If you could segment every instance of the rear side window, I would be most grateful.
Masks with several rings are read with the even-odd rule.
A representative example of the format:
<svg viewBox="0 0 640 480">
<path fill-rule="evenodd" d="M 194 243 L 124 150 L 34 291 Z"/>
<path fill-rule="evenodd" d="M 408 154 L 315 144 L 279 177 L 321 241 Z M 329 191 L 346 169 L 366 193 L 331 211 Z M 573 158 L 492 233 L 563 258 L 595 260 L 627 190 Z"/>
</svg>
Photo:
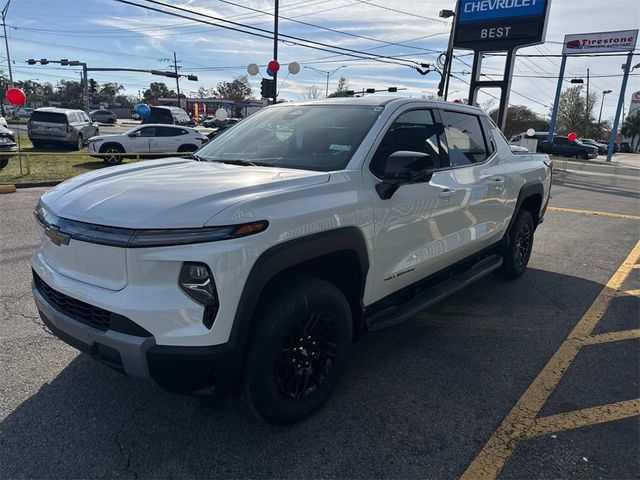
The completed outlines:
<svg viewBox="0 0 640 480">
<path fill-rule="evenodd" d="M 40 122 L 54 123 L 67 124 L 67 116 L 63 113 L 49 112 L 39 111 L 34 111 L 29 119 L 33 122 L 35 121 Z"/>
<path fill-rule="evenodd" d="M 167 127 L 155 127 L 156 132 L 156 136 L 163 137 L 171 137 L 180 135 L 183 130 L 175 128 Z"/>
<path fill-rule="evenodd" d="M 485 161 L 488 157 L 488 151 L 484 134 L 481 125 L 479 117 L 472 114 L 448 111 L 442 111 L 441 114 L 451 167 L 469 165 Z"/>
</svg>

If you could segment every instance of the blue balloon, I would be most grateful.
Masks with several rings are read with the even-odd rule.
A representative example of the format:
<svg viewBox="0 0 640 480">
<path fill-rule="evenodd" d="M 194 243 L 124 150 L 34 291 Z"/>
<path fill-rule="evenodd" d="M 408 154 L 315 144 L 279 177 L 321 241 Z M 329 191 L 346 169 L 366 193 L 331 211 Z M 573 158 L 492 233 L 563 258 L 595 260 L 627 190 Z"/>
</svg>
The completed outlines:
<svg viewBox="0 0 640 480">
<path fill-rule="evenodd" d="M 136 113 L 142 118 L 146 118 L 150 115 L 151 111 L 149 105 L 145 104 L 137 104 L 135 108 Z"/>
<path fill-rule="evenodd" d="M 270 71 L 272 70 L 267 69 L 267 74 L 271 77 L 275 76 L 274 75 L 274 72 Z"/>
</svg>

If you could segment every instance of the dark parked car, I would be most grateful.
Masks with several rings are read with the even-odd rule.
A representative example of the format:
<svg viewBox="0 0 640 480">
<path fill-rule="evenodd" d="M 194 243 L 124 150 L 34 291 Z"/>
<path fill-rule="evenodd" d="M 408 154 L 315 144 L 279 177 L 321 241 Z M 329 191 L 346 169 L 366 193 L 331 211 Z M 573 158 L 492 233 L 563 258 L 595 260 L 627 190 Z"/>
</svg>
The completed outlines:
<svg viewBox="0 0 640 480">
<path fill-rule="evenodd" d="M 545 153 L 552 155 L 567 157 L 572 157 L 583 160 L 596 158 L 598 154 L 598 148 L 595 146 L 585 144 L 578 140 L 571 141 L 565 136 L 555 136 L 551 144 L 545 141 L 538 143 L 538 152 Z"/>
<path fill-rule="evenodd" d="M 16 144 L 14 132 L 4 127 L 0 127 L 0 170 L 6 167 L 10 158 L 17 155 L 18 149 Z"/>
<path fill-rule="evenodd" d="M 581 138 L 580 141 L 585 144 L 597 147 L 599 155 L 603 155 L 607 153 L 608 148 L 608 144 L 604 143 L 598 142 L 592 139 L 587 139 Z"/>
<path fill-rule="evenodd" d="M 96 122 L 107 123 L 113 124 L 117 121 L 117 117 L 114 112 L 107 110 L 102 109 L 98 110 L 90 111 L 90 116 L 92 120 Z"/>
<path fill-rule="evenodd" d="M 220 134 L 227 130 L 238 123 L 242 119 L 234 118 L 230 118 L 224 121 L 215 120 L 218 122 L 213 124 L 215 129 L 207 135 L 208 139 L 211 140 L 215 138 Z"/>
<path fill-rule="evenodd" d="M 631 144 L 630 142 L 621 142 L 620 145 L 620 152 L 628 153 L 632 153 L 632 149 Z"/>
<path fill-rule="evenodd" d="M 37 109 L 32 113 L 27 124 L 28 135 L 34 147 L 39 147 L 45 144 L 65 144 L 70 145 L 80 150 L 91 137 L 98 135 L 99 131 L 97 124 L 93 123 L 89 117 L 84 111 L 78 110 L 48 107 Z"/>
<path fill-rule="evenodd" d="M 193 122 L 187 113 L 182 109 L 178 107 L 166 106 L 151 106 L 150 109 L 151 110 L 150 115 L 142 120 L 142 124 L 165 124 L 187 126 L 192 126 Z"/>
</svg>

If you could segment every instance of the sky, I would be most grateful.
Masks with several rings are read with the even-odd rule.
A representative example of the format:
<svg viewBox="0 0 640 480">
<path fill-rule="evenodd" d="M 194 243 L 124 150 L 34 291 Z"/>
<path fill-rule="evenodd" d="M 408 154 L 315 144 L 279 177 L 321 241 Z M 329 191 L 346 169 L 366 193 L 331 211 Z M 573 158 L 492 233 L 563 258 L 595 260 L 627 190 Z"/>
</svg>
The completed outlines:
<svg viewBox="0 0 640 480">
<path fill-rule="evenodd" d="M 78 68 L 57 65 L 29 66 L 24 62 L 29 58 L 68 59 L 86 62 L 90 67 L 110 67 L 166 69 L 175 51 L 184 74 L 198 75 L 198 82 L 180 80 L 181 91 L 193 96 L 199 87 L 212 88 L 219 82 L 245 74 L 248 63 L 266 65 L 273 57 L 273 40 L 178 18 L 110 0 L 11 0 L 6 20 L 14 78 L 19 80 L 34 79 L 54 83 L 61 79 L 79 79 Z M 455 0 L 280 0 L 280 33 L 334 46 L 426 63 L 434 63 L 439 53 L 446 49 L 451 23 L 438 17 L 441 8 L 454 9 Z M 440 77 L 435 71 L 423 77 L 408 66 L 350 57 L 280 42 L 278 57 L 283 69 L 278 77 L 279 97 L 289 100 L 300 100 L 308 87 L 316 85 L 324 94 L 327 76 L 308 67 L 326 71 L 341 69 L 330 77 L 329 91 L 334 90 L 340 75 L 346 78 L 351 89 L 399 87 L 401 95 L 418 97 L 435 95 Z M 545 44 L 519 50 L 519 54 L 560 54 L 564 34 L 632 29 L 640 27 L 640 2 L 636 0 L 552 0 Z M 560 59 L 556 57 L 519 57 L 516 62 L 510 104 L 525 105 L 541 115 L 548 115 L 558 81 L 551 77 L 558 76 Z M 160 0 L 168 3 L 272 32 L 274 0 Z M 590 69 L 592 91 L 613 90 L 604 98 L 603 119 L 613 119 L 621 85 L 623 56 L 590 58 L 568 58 L 565 88 L 571 78 L 586 78 L 586 69 Z M 127 94 L 136 95 L 153 81 L 162 81 L 175 90 L 175 80 L 141 73 L 95 72 L 89 75 L 99 82 L 119 82 L 125 86 Z M 468 51 L 456 50 L 453 71 L 456 77 L 450 84 L 450 99 L 467 97 L 472 58 Z M 631 92 L 640 90 L 640 68 L 629 80 L 625 102 L 628 110 Z M 495 74 L 500 71 L 499 58 L 485 60 L 483 73 Z M 297 75 L 285 75 L 289 62 L 297 62 L 303 67 Z M 260 97 L 260 75 L 249 78 L 255 96 Z M 0 47 L 0 68 L 6 71 L 7 57 Z M 167 9 L 141 0 L 129 0 L 135 3 Z M 481 95 L 480 103 L 491 102 L 490 97 Z M 639 49 L 632 64 L 640 63 Z"/>
</svg>

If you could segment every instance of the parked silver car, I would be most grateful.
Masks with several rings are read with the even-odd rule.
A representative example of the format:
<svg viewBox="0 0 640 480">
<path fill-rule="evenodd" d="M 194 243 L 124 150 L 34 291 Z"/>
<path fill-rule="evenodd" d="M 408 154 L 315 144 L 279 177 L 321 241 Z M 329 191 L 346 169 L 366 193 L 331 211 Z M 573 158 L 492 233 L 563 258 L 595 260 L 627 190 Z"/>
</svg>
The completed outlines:
<svg viewBox="0 0 640 480">
<path fill-rule="evenodd" d="M 90 117 L 93 121 L 97 122 L 113 124 L 117 121 L 117 116 L 111 111 L 103 109 L 98 109 L 100 110 L 95 110 L 90 112 Z"/>
<path fill-rule="evenodd" d="M 97 124 L 93 123 L 89 117 L 84 111 L 71 109 L 46 107 L 37 109 L 32 113 L 27 124 L 28 135 L 34 147 L 39 147 L 45 144 L 68 144 L 80 150 L 90 138 L 100 133 Z"/>
</svg>

